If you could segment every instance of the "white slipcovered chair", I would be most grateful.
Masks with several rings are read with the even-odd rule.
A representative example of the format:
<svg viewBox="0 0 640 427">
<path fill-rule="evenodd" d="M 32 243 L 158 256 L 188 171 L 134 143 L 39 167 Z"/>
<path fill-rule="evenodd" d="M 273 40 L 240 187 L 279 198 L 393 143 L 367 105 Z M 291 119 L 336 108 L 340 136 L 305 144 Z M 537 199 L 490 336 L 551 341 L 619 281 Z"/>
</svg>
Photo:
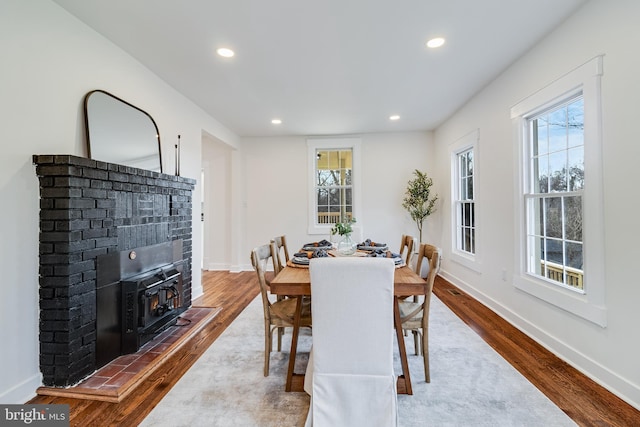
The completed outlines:
<svg viewBox="0 0 640 427">
<path fill-rule="evenodd" d="M 314 320 L 312 349 L 305 379 L 305 390 L 312 396 L 305 426 L 318 427 L 397 426 L 397 404 L 396 381 L 393 368 L 394 330 L 393 308 L 394 262 L 388 258 L 319 258 L 310 260 L 311 292 L 311 301 Z"/>
</svg>

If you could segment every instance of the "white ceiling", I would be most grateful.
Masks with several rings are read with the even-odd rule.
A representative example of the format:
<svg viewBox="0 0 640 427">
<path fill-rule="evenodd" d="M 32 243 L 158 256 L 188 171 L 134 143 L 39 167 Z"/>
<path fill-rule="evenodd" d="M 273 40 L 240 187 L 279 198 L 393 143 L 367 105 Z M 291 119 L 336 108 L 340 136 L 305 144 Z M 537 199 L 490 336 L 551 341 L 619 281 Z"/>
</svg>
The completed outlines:
<svg viewBox="0 0 640 427">
<path fill-rule="evenodd" d="M 582 4 L 583 0 L 190 0 L 53 0 L 127 52 L 239 136 L 316 135 L 425 130 L 433 129 Z M 425 47 L 426 41 L 435 36 L 446 37 L 446 45 L 436 50 Z M 215 49 L 223 46 L 232 48 L 237 54 L 229 60 L 216 56 Z M 401 115 L 400 121 L 389 121 L 390 114 Z M 283 120 L 280 126 L 271 125 L 271 118 Z"/>
</svg>

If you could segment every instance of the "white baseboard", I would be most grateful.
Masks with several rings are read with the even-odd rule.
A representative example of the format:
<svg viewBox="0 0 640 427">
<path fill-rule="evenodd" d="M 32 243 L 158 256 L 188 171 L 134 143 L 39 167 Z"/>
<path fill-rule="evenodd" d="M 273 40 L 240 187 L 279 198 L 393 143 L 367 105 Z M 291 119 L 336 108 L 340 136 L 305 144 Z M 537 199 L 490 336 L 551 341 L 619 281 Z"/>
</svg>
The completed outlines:
<svg viewBox="0 0 640 427">
<path fill-rule="evenodd" d="M 439 274 L 447 280 L 479 301 L 515 327 L 537 342 L 549 351 L 635 408 L 640 410 L 640 386 L 631 382 L 574 348 L 568 345 L 548 332 L 543 330 L 468 283 L 442 269 Z"/>
<path fill-rule="evenodd" d="M 241 264 L 237 265 L 221 264 L 212 264 L 207 266 L 206 271 L 228 271 L 231 273 L 237 273 L 247 271 L 254 271 L 254 270 L 251 264 Z M 267 271 L 273 271 L 273 267 L 269 266 Z"/>
<path fill-rule="evenodd" d="M 21 383 L 16 385 L 9 389 L 0 393 L 0 401 L 4 404 L 23 404 L 37 395 L 36 391 L 42 384 L 42 377 L 41 373 L 36 373 Z"/>
<path fill-rule="evenodd" d="M 231 266 L 230 264 L 220 263 L 204 263 L 205 267 L 204 268 L 209 271 L 226 271 L 230 270 Z"/>
</svg>

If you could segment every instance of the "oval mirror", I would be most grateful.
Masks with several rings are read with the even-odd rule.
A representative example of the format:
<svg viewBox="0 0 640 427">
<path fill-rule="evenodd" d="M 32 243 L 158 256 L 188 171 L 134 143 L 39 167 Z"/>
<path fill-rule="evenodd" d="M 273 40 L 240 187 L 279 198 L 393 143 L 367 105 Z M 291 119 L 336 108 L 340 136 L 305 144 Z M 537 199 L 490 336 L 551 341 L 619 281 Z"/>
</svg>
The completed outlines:
<svg viewBox="0 0 640 427">
<path fill-rule="evenodd" d="M 88 154 L 90 158 L 97 160 L 154 171 L 162 172 L 161 150 L 159 133 L 156 123 L 148 113 L 109 93 L 101 90 L 94 90 L 85 95 L 84 104 Z"/>
</svg>

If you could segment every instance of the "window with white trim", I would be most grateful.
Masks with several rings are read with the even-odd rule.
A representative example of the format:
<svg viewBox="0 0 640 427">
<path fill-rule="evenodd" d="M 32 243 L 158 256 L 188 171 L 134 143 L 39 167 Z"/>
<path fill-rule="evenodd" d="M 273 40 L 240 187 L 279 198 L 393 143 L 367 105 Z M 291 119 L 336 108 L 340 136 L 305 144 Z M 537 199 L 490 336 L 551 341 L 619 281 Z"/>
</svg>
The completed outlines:
<svg viewBox="0 0 640 427">
<path fill-rule="evenodd" d="M 553 284 L 584 293 L 583 244 L 582 238 L 583 216 L 584 169 L 584 100 L 581 92 L 564 100 L 560 105 L 527 118 L 527 148 L 525 189 L 524 193 L 525 207 L 527 272 L 535 276 L 548 280 Z"/>
<path fill-rule="evenodd" d="M 474 190 L 474 152 L 472 147 L 456 154 L 456 190 L 455 207 L 456 221 L 455 225 L 456 233 L 456 249 L 464 253 L 472 255 L 475 254 L 475 213 Z"/>
<path fill-rule="evenodd" d="M 478 173 L 477 162 L 479 139 L 479 130 L 477 129 L 453 142 L 449 148 L 451 164 L 451 260 L 481 274 L 480 246 L 479 235 L 480 225 L 476 207 L 478 183 Z"/>
<path fill-rule="evenodd" d="M 316 138 L 318 139 L 307 139 L 310 177 L 309 182 L 309 234 L 329 234 L 331 227 L 337 222 L 342 222 L 352 218 L 357 218 L 360 192 L 359 187 L 359 173 L 360 139 L 356 138 Z"/>
<path fill-rule="evenodd" d="M 353 149 L 316 149 L 315 183 L 314 196 L 316 200 L 316 224 L 334 224 L 338 222 L 343 222 L 353 219 L 353 188 L 352 184 L 353 162 Z"/>
<path fill-rule="evenodd" d="M 517 201 L 516 260 L 514 282 L 516 287 L 554 305 L 604 327 L 606 323 L 604 259 L 601 117 L 600 81 L 602 74 L 602 57 L 596 57 L 523 100 L 510 110 L 517 133 L 519 160 Z"/>
</svg>

